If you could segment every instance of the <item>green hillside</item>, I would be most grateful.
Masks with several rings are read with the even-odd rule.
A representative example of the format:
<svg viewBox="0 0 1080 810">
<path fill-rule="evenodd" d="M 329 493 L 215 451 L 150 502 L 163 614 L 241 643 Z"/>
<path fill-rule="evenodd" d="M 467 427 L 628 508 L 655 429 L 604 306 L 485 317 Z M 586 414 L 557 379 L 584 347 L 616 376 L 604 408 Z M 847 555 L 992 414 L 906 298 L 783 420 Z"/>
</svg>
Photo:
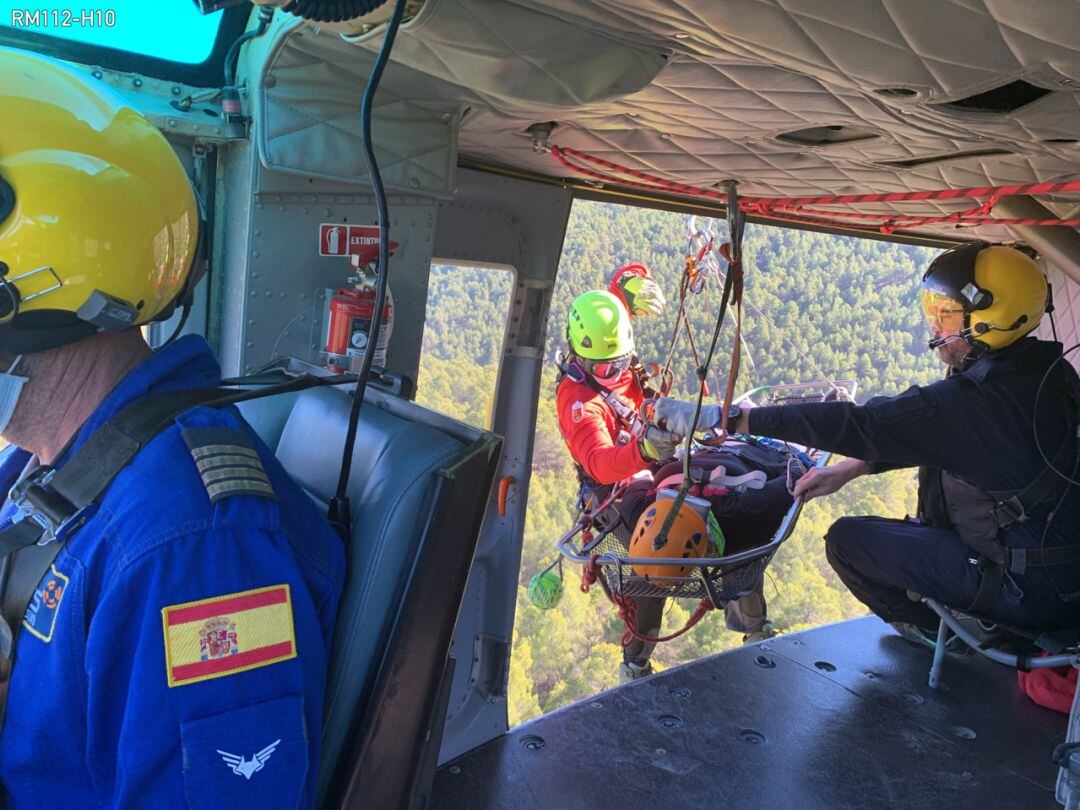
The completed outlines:
<svg viewBox="0 0 1080 810">
<path fill-rule="evenodd" d="M 832 377 L 857 379 L 860 400 L 936 379 L 943 369 L 926 347 L 928 333 L 918 308 L 917 283 L 935 250 L 750 225 L 744 240 L 747 307 L 744 320 L 744 361 L 739 388 Z M 562 331 L 569 302 L 581 291 L 605 287 L 615 268 L 636 261 L 649 266 L 670 300 L 665 317 L 634 322 L 639 357 L 663 363 L 673 328 L 679 280 L 685 258 L 687 217 L 681 215 L 605 204 L 578 202 L 570 217 L 548 329 L 547 360 L 563 347 Z M 487 425 L 511 286 L 510 274 L 497 269 L 433 268 L 418 392 L 423 404 L 475 424 Z M 556 610 L 539 611 L 520 592 L 510 676 L 510 719 L 513 724 L 616 684 L 621 625 L 600 591 L 582 595 L 576 585 L 580 572 L 566 566 L 566 595 Z M 822 536 L 831 522 L 843 514 L 902 515 L 914 509 L 913 471 L 901 471 L 857 481 L 836 496 L 807 505 L 797 530 L 770 566 L 765 589 L 771 616 L 780 629 L 789 631 L 864 614 L 866 610 L 846 592 L 825 560 Z M 571 525 L 576 488 L 572 465 L 557 428 L 554 409 L 555 369 L 551 362 L 545 366 L 520 577 L 522 583 L 553 558 L 554 541 Z M 725 630 L 721 616 L 710 615 L 686 636 L 659 648 L 653 660 L 663 668 L 736 646 L 742 637 Z M 687 302 L 691 329 L 702 348 L 710 335 L 721 290 L 712 284 Z M 691 397 L 694 363 L 684 334 L 672 364 L 676 379 L 673 395 Z M 710 385 L 720 391 L 734 337 L 730 323 L 723 333 Z M 694 605 L 671 604 L 664 628 L 681 627 Z"/>
</svg>

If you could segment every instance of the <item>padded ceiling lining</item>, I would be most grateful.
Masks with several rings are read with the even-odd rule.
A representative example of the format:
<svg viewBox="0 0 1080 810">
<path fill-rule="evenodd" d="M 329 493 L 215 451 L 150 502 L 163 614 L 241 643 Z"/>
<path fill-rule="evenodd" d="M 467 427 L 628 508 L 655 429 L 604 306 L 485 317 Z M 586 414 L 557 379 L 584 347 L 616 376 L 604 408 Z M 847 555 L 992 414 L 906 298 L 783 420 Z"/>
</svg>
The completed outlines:
<svg viewBox="0 0 1080 810">
<path fill-rule="evenodd" d="M 550 141 L 686 183 L 707 187 L 727 178 L 739 179 L 743 193 L 765 196 L 889 192 L 1074 179 L 1080 170 L 1080 112 L 1080 15 L 1076 0 L 805 0 L 429 0 L 420 16 L 401 31 L 394 57 L 413 74 L 401 92 L 414 92 L 417 106 L 454 104 L 465 112 L 459 134 L 460 154 L 558 177 L 567 174 L 549 155 L 535 154 L 525 130 L 533 123 L 555 119 L 560 124 Z M 943 106 L 1018 80 L 1052 91 L 1006 115 Z M 780 134 L 826 126 L 859 127 L 878 136 L 814 147 L 783 142 Z M 969 201 L 874 209 L 932 215 L 971 207 Z M 1009 240 L 1011 233 L 1000 225 L 964 229 L 962 234 Z M 354 43 L 372 51 L 381 42 L 380 29 Z M 1061 215 L 1077 204 L 1064 199 L 1052 207 Z M 955 225 L 924 228 L 956 236 Z"/>
</svg>

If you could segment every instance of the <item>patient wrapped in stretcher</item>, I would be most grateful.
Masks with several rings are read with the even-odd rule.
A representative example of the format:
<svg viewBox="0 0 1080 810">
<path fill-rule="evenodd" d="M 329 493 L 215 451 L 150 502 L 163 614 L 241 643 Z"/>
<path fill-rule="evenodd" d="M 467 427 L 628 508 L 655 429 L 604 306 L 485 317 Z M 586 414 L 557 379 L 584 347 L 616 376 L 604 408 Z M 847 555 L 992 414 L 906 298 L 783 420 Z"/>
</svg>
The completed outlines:
<svg viewBox="0 0 1080 810">
<path fill-rule="evenodd" d="M 687 494 L 708 502 L 710 510 L 720 530 L 720 537 L 712 537 L 714 545 L 707 556 L 726 556 L 767 544 L 779 527 L 793 500 L 790 490 L 809 466 L 809 459 L 752 439 L 747 441 L 731 439 L 721 447 L 700 449 L 691 457 L 690 470 L 694 483 Z M 672 460 L 631 480 L 621 497 L 613 504 L 621 523 L 613 534 L 627 541 L 640 516 L 656 499 L 658 491 L 665 489 L 677 490 L 683 482 L 683 461 Z"/>
</svg>

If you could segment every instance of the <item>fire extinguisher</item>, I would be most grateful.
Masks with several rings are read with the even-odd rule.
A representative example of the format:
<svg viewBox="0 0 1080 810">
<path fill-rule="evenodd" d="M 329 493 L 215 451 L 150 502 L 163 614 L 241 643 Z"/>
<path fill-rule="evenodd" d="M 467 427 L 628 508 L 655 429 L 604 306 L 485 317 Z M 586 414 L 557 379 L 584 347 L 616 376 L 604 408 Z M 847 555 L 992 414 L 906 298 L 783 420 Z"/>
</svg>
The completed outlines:
<svg viewBox="0 0 1080 810">
<path fill-rule="evenodd" d="M 378 245 L 365 245 L 350 259 L 357 272 L 348 278 L 349 286 L 339 288 L 329 303 L 327 342 L 322 357 L 325 367 L 339 373 L 351 370 L 357 370 L 367 347 L 375 313 L 376 290 L 373 282 L 378 252 Z M 387 365 L 388 346 L 393 328 L 394 308 L 392 291 L 387 285 L 387 295 L 382 315 L 382 323 L 373 359 L 373 366 L 385 369 Z M 398 247 L 398 243 L 390 242 L 390 251 Z"/>
<path fill-rule="evenodd" d="M 353 287 L 341 287 L 330 301 L 329 333 L 325 350 L 327 365 L 335 371 L 342 372 L 350 369 L 350 358 L 361 358 L 366 350 L 374 316 L 376 291 L 371 285 L 364 284 Z M 372 365 L 385 369 L 387 361 L 387 350 L 393 326 L 393 297 L 388 287 L 382 318 L 382 323 Z"/>
</svg>

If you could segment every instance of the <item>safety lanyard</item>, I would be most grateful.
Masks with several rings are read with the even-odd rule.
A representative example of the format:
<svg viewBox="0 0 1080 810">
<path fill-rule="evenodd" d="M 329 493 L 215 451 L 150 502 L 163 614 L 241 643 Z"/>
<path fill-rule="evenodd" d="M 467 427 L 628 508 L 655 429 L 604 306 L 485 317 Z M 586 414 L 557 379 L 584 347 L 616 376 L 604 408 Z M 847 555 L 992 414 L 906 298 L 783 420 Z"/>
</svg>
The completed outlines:
<svg viewBox="0 0 1080 810">
<path fill-rule="evenodd" d="M 560 365 L 560 369 L 564 375 L 572 381 L 584 384 L 605 401 L 626 429 L 632 431 L 637 424 L 638 418 L 636 410 L 626 403 L 620 396 L 605 388 L 575 362 L 571 361 Z M 635 378 L 640 382 L 635 370 Z"/>
</svg>

